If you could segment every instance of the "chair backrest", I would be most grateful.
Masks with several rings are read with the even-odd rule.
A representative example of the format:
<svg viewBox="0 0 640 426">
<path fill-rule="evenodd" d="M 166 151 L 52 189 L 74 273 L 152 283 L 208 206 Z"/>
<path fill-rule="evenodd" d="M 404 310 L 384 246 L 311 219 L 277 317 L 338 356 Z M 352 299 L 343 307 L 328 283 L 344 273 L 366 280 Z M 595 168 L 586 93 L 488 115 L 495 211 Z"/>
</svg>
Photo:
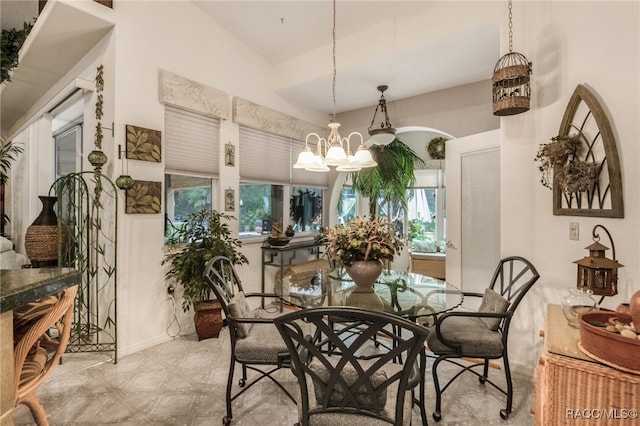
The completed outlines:
<svg viewBox="0 0 640 426">
<path fill-rule="evenodd" d="M 508 311 L 513 313 L 524 296 L 539 278 L 539 274 L 533 264 L 523 257 L 515 256 L 510 256 L 500 260 L 491 280 L 490 288 L 509 301 Z"/>
<path fill-rule="evenodd" d="M 241 283 L 233 264 L 229 258 L 222 256 L 216 256 L 208 262 L 204 273 L 203 278 L 213 291 L 221 305 L 227 317 L 231 316 L 229 310 L 229 306 L 237 295 L 243 291 Z"/>
<path fill-rule="evenodd" d="M 429 330 L 391 314 L 346 307 L 323 307 L 300 310 L 277 317 L 274 321 L 290 352 L 293 372 L 297 375 L 300 388 L 301 422 L 303 426 L 309 424 L 309 417 L 314 415 L 365 416 L 386 421 L 392 424 L 403 424 L 408 403 L 408 416 L 413 402 L 407 392 L 420 382 L 424 365 L 424 343 Z M 313 337 L 303 331 L 303 327 L 308 331 L 307 325 L 311 326 Z M 402 364 L 393 364 L 394 360 L 403 360 Z"/>
</svg>

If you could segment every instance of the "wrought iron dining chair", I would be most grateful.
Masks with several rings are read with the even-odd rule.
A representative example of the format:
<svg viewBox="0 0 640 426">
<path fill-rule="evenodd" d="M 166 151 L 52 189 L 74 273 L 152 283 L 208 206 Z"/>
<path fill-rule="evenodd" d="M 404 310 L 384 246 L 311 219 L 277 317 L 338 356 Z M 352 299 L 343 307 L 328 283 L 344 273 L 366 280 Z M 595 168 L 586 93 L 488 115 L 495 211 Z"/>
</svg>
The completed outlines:
<svg viewBox="0 0 640 426">
<path fill-rule="evenodd" d="M 453 311 L 438 317 L 434 325 L 430 330 L 427 342 L 428 349 L 436 356 L 432 366 L 432 372 L 436 395 L 436 403 L 433 418 L 438 422 L 442 417 L 441 410 L 442 394 L 460 375 L 467 371 L 477 375 L 481 384 L 488 383 L 507 396 L 506 408 L 500 410 L 500 418 L 507 419 L 512 410 L 513 387 L 508 357 L 508 339 L 509 327 L 516 309 L 525 295 L 540 277 L 532 263 L 522 257 L 512 256 L 500 260 L 489 285 L 484 294 L 463 292 L 465 297 L 482 297 L 482 302 L 476 312 Z M 503 359 L 506 388 L 488 379 L 490 360 Z M 440 386 L 438 367 L 443 360 L 462 368 L 444 386 Z M 482 368 L 482 373 L 476 370 Z"/>
<path fill-rule="evenodd" d="M 284 367 L 289 367 L 286 355 L 288 350 L 273 322 L 273 318 L 259 317 L 259 313 L 250 309 L 246 299 L 253 298 L 278 298 L 274 293 L 244 293 L 239 277 L 233 265 L 229 259 L 223 256 L 218 256 L 210 260 L 205 268 L 204 278 L 215 294 L 222 307 L 227 320 L 231 342 L 231 358 L 226 389 L 226 415 L 223 419 L 223 424 L 230 425 L 232 418 L 232 401 L 242 394 L 259 381 L 265 378 L 272 380 L 295 403 L 295 399 L 291 394 L 274 376 L 275 372 Z M 240 390 L 232 396 L 234 375 L 237 362 L 242 368 L 242 376 L 239 382 Z M 247 370 L 258 372 L 258 376 L 247 384 Z"/>
<path fill-rule="evenodd" d="M 74 303 L 77 292 L 79 286 L 75 285 L 56 294 L 27 304 L 14 310 L 14 367 L 15 405 L 23 404 L 28 407 L 37 425 L 44 426 L 49 425 L 46 413 L 36 394 L 40 386 L 50 375 L 65 351 L 69 341 L 73 320 Z M 55 335 L 51 330 L 56 330 Z"/>
<path fill-rule="evenodd" d="M 300 390 L 297 401 L 299 425 L 379 425 L 383 424 L 404 425 L 411 424 L 415 388 L 423 386 L 425 358 L 424 343 L 429 331 L 411 322 L 391 314 L 347 307 L 322 307 L 302 310 L 286 314 L 273 320 L 287 345 L 291 359 L 291 367 L 298 380 Z M 308 324 L 313 334 L 307 334 L 299 324 Z M 426 424 L 426 416 L 422 410 L 422 422 Z M 398 358 L 403 359 L 403 363 L 393 363 Z"/>
</svg>

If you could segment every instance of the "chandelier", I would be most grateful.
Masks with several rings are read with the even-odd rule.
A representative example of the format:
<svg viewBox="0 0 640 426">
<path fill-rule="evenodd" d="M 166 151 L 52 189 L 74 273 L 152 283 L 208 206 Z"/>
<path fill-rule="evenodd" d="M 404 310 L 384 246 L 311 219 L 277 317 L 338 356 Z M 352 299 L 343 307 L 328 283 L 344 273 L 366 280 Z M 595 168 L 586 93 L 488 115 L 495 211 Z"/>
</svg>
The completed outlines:
<svg viewBox="0 0 640 426">
<path fill-rule="evenodd" d="M 332 83 L 333 107 L 334 111 L 329 124 L 330 133 L 325 139 L 316 133 L 311 133 L 306 136 L 305 147 L 298 157 L 297 161 L 292 167 L 296 169 L 304 169 L 308 171 L 326 172 L 330 170 L 329 166 L 335 166 L 337 171 L 357 171 L 365 168 L 378 166 L 369 151 L 365 146 L 362 135 L 357 132 L 350 133 L 346 138 L 342 138 L 338 131 L 340 123 L 335 122 L 336 106 L 336 0 L 333 0 L 333 20 L 332 43 L 333 72 Z M 359 137 L 360 141 L 355 155 L 351 152 L 350 141 L 352 137 Z M 316 149 L 315 153 L 311 150 L 309 142 L 316 142 Z"/>
<path fill-rule="evenodd" d="M 392 142 L 395 138 L 396 129 L 392 127 L 391 123 L 390 123 L 387 111 L 386 101 L 384 97 L 384 91 L 388 89 L 388 85 L 377 86 L 377 90 L 381 92 L 381 96 L 378 104 L 375 109 L 371 124 L 368 129 L 370 137 L 369 144 L 386 145 Z M 373 128 L 378 110 L 384 114 L 384 122 L 381 122 L 379 128 Z"/>
</svg>

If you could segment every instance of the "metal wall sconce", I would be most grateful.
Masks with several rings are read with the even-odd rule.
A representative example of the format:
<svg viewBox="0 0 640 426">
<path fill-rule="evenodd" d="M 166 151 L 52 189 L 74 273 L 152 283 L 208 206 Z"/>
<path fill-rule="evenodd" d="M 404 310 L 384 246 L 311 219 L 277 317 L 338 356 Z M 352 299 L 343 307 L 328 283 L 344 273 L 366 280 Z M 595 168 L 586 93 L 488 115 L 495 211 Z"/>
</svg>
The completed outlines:
<svg viewBox="0 0 640 426">
<path fill-rule="evenodd" d="M 594 243 L 586 247 L 590 254 L 581 259 L 574 261 L 578 266 L 577 273 L 577 287 L 591 289 L 594 295 L 607 296 L 612 296 L 618 294 L 617 283 L 618 276 L 617 269 L 624 266 L 616 261 L 615 246 L 609 231 L 603 226 L 598 224 L 593 227 L 592 236 Z M 613 259 L 605 258 L 605 252 L 609 248 L 599 243 L 600 237 L 597 232 L 597 228 L 601 228 L 607 235 L 611 243 Z"/>
<path fill-rule="evenodd" d="M 118 157 L 121 161 L 121 175 L 116 179 L 115 183 L 118 188 L 125 190 L 132 188 L 134 184 L 132 177 L 127 174 L 124 174 L 124 166 L 123 164 L 125 160 L 122 154 L 122 146 L 118 144 Z M 127 172 L 128 174 L 128 162 L 127 164 Z"/>
</svg>

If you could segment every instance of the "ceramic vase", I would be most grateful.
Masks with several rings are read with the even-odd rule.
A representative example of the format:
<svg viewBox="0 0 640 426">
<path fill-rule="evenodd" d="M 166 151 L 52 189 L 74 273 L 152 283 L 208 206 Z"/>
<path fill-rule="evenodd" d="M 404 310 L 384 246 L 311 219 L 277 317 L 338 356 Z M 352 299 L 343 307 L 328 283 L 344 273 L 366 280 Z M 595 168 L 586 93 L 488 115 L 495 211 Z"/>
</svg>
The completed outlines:
<svg viewBox="0 0 640 426">
<path fill-rule="evenodd" d="M 348 274 L 353 280 L 357 287 L 353 292 L 361 292 L 374 293 L 373 285 L 382 272 L 383 264 L 378 260 L 373 261 L 356 261 L 350 266 L 346 268 Z"/>
<path fill-rule="evenodd" d="M 632 322 L 633 322 L 636 332 L 636 333 L 640 333 L 640 290 L 637 290 L 632 296 L 629 304 L 629 308 Z"/>
<path fill-rule="evenodd" d="M 53 208 L 58 198 L 54 196 L 38 196 L 42 203 L 42 210 L 38 216 L 31 225 L 27 228 L 25 236 L 25 248 L 27 256 L 31 262 L 31 266 L 35 268 L 56 266 L 58 259 L 58 235 L 57 216 Z M 62 238 L 63 244 L 66 239 L 63 232 Z"/>
</svg>

